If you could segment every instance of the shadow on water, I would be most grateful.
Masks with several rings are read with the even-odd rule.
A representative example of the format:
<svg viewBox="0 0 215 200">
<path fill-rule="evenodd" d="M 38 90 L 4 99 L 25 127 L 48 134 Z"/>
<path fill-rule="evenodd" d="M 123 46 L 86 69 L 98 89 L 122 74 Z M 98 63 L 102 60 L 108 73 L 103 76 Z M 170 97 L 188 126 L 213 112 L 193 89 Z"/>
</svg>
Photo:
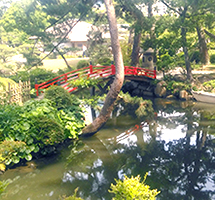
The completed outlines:
<svg viewBox="0 0 215 200">
<path fill-rule="evenodd" d="M 185 102 L 157 100 L 154 104 L 155 114 L 153 118 L 149 120 L 143 119 L 137 119 L 130 115 L 120 115 L 119 111 L 116 117 L 112 117 L 104 128 L 94 136 L 89 138 L 84 138 L 80 141 L 76 141 L 65 147 L 58 155 L 48 158 L 35 161 L 33 169 L 28 166 L 17 168 L 13 170 L 9 170 L 0 177 L 1 180 L 12 179 L 13 181 L 6 190 L 6 194 L 2 199 L 9 200 L 13 199 L 18 200 L 39 200 L 58 199 L 63 195 L 71 195 L 78 186 L 78 195 L 84 199 L 92 199 L 90 200 L 103 199 L 108 200 L 112 197 L 108 190 L 115 179 L 123 178 L 124 173 L 128 176 L 135 176 L 139 174 L 144 178 L 145 173 L 149 172 L 147 182 L 152 188 L 156 188 L 161 192 L 158 196 L 157 200 L 208 200 L 215 199 L 214 189 L 215 183 L 215 117 L 215 110 L 211 105 Z"/>
</svg>

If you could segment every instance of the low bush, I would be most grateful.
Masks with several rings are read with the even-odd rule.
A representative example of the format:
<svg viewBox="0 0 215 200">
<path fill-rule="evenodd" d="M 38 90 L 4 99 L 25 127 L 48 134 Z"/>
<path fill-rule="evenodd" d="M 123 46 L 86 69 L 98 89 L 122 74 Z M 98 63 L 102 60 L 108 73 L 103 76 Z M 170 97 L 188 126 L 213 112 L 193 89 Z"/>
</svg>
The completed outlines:
<svg viewBox="0 0 215 200">
<path fill-rule="evenodd" d="M 116 180 L 116 185 L 112 184 L 111 185 L 111 190 L 109 190 L 110 193 L 114 193 L 115 195 L 115 197 L 111 199 L 114 200 L 120 200 L 124 199 L 129 200 L 137 199 L 146 200 L 155 200 L 157 195 L 160 193 L 155 189 L 151 190 L 149 186 L 145 184 L 146 175 L 143 181 L 141 183 L 140 179 L 141 179 L 139 175 L 137 177 L 133 177 L 129 178 L 126 176 L 125 176 L 123 181 L 119 180 Z"/>
<path fill-rule="evenodd" d="M 204 82 L 203 85 L 204 91 L 209 92 L 214 92 L 215 94 L 215 80 L 211 80 L 211 81 Z"/>
<path fill-rule="evenodd" d="M 70 82 L 70 86 L 73 87 L 85 88 L 89 88 L 93 86 L 96 86 L 98 84 L 99 80 L 97 79 L 89 79 L 86 77 L 80 77 L 80 78 Z"/>
<path fill-rule="evenodd" d="M 184 90 L 188 91 L 191 90 L 191 84 L 185 83 L 187 82 L 181 82 L 175 81 L 171 80 L 173 81 L 168 81 L 166 87 L 169 92 L 171 92 L 171 94 L 176 94 L 176 96 L 178 92 L 179 94 L 179 91 Z"/>
<path fill-rule="evenodd" d="M 88 67 L 90 64 L 88 60 L 80 60 L 77 65 L 77 69 L 82 69 L 80 68 Z"/>
<path fill-rule="evenodd" d="M 16 73 L 16 75 L 9 77 L 16 82 L 19 82 L 19 80 L 24 81 L 28 81 L 30 78 L 31 84 L 31 88 L 34 88 L 35 86 L 35 80 L 39 84 L 49 80 L 55 77 L 57 75 L 52 72 L 41 68 L 37 68 L 28 72 L 26 71 L 20 71 Z"/>
<path fill-rule="evenodd" d="M 200 52 L 199 51 L 195 51 L 191 53 L 190 56 L 190 60 L 191 62 L 195 62 L 197 64 L 201 61 L 200 54 Z"/>
<path fill-rule="evenodd" d="M 112 62 L 112 60 L 111 59 L 107 57 L 103 57 L 103 58 L 98 59 L 97 63 L 98 61 L 98 65 L 99 64 L 102 66 L 110 66 Z"/>
<path fill-rule="evenodd" d="M 210 57 L 210 62 L 213 64 L 215 64 L 215 54 L 212 54 Z"/>
<path fill-rule="evenodd" d="M 83 116 L 82 111 L 77 102 L 70 107 L 66 107 L 62 110 L 58 110 L 55 102 L 47 99 L 44 99 L 40 101 L 33 100 L 27 101 L 23 106 L 11 105 L 4 106 L 0 106 L 0 148 L 2 151 L 0 150 L 0 156 L 3 158 L 0 161 L 7 165 L 19 163 L 18 162 L 22 159 L 30 160 L 32 158 L 31 153 L 35 153 L 40 152 L 44 154 L 50 153 L 51 146 L 55 146 L 62 142 L 68 138 L 73 139 L 77 138 L 80 132 L 84 125 Z M 7 154 L 3 154 L 3 151 L 7 147 L 8 149 Z M 14 143 L 14 141 L 19 142 L 21 143 Z M 14 149 L 16 150 L 14 154 Z"/>
<path fill-rule="evenodd" d="M 49 87 L 46 91 L 45 89 L 45 98 L 50 100 L 54 102 L 57 108 L 57 109 L 61 109 L 72 106 L 73 104 L 71 96 L 69 92 L 62 87 L 60 86 L 53 86 Z"/>
<path fill-rule="evenodd" d="M 56 74 L 50 71 L 40 68 L 36 68 L 36 69 L 30 71 L 29 74 L 30 72 L 29 76 L 31 81 L 31 88 L 34 88 L 35 86 L 35 79 L 37 82 L 37 84 L 39 84 L 49 80 L 57 76 L 56 75 Z"/>
<path fill-rule="evenodd" d="M 4 163 L 4 164 L 8 165 L 12 163 L 16 163 L 15 164 L 19 163 L 20 159 L 24 159 L 24 158 L 28 161 L 32 159 L 32 157 L 31 153 L 34 149 L 30 146 L 27 146 L 26 143 L 19 141 L 8 141 L 4 140 L 0 145 L 0 163 Z"/>
</svg>

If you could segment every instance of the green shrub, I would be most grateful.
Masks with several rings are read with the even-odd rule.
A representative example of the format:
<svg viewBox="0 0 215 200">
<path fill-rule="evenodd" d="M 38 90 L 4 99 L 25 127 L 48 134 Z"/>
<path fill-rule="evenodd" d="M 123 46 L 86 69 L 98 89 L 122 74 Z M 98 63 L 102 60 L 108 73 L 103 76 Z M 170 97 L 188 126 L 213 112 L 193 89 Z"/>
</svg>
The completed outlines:
<svg viewBox="0 0 215 200">
<path fill-rule="evenodd" d="M 35 86 L 35 79 L 37 82 L 37 84 L 39 84 L 49 80 L 57 76 L 56 75 L 56 74 L 50 71 L 48 71 L 44 69 L 40 68 L 35 68 L 37 69 L 34 69 L 29 72 L 31 74 L 29 75 L 31 82 L 31 88 L 34 88 Z"/>
<path fill-rule="evenodd" d="M 77 69 L 82 69 L 80 68 L 88 67 L 90 64 L 88 60 L 80 60 L 77 65 Z"/>
<path fill-rule="evenodd" d="M 211 92 L 215 92 L 215 80 L 210 80 L 212 81 L 208 81 L 203 83 L 204 91 Z"/>
<path fill-rule="evenodd" d="M 70 107 L 59 110 L 55 107 L 55 103 L 48 99 L 44 99 L 40 101 L 33 100 L 27 101 L 23 106 L 11 105 L 4 106 L 0 106 L 0 138 L 1 144 L 5 145 L 4 141 L 18 141 L 23 142 L 27 146 L 20 149 L 26 149 L 27 153 L 21 150 L 19 154 L 19 149 L 16 144 L 10 145 L 7 143 L 13 150 L 7 152 L 14 152 L 12 146 L 17 149 L 15 154 L 11 153 L 6 155 L 10 159 L 5 159 L 5 164 L 16 163 L 21 159 L 31 159 L 31 152 L 38 153 L 40 150 L 43 154 L 50 153 L 50 149 L 55 149 L 51 146 L 55 146 L 63 141 L 68 138 L 73 139 L 77 138 L 81 130 L 84 126 L 83 116 L 82 111 L 77 100 L 73 103 Z M 3 146 L 2 149 L 7 148 Z M 3 158 L 6 156 L 2 156 Z"/>
<path fill-rule="evenodd" d="M 40 68 L 36 68 L 28 72 L 26 71 L 20 71 L 16 73 L 16 75 L 9 77 L 12 79 L 16 82 L 20 81 L 18 80 L 24 81 L 28 81 L 30 78 L 31 84 L 31 88 L 34 88 L 35 86 L 35 80 L 36 80 L 38 84 L 42 83 L 51 79 L 57 76 L 56 75 L 56 74 L 50 71 L 48 71 L 44 69 Z"/>
<path fill-rule="evenodd" d="M 18 84 L 19 80 L 24 81 L 28 81 L 30 79 L 30 75 L 28 71 L 17 71 L 15 75 L 9 77 L 12 79 L 16 82 L 17 82 Z"/>
<path fill-rule="evenodd" d="M 213 64 L 215 64 L 215 54 L 212 54 L 210 57 L 210 62 Z"/>
<path fill-rule="evenodd" d="M 96 86 L 98 84 L 99 80 L 97 79 L 89 79 L 86 77 L 81 77 L 78 79 L 74 80 L 70 82 L 70 87 L 74 87 L 85 88 L 89 88 L 93 86 Z"/>
<path fill-rule="evenodd" d="M 190 61 L 192 62 L 196 61 L 195 62 L 197 65 L 201 60 L 200 56 L 200 52 L 199 51 L 195 51 L 191 53 L 190 57 Z"/>
<path fill-rule="evenodd" d="M 162 55 L 157 59 L 157 64 L 158 70 L 163 70 L 161 71 L 165 72 L 173 68 L 173 57 L 172 57 L 167 53 Z"/>
<path fill-rule="evenodd" d="M 140 180 L 140 176 L 138 175 L 137 177 L 133 177 L 129 178 L 126 176 L 125 176 L 123 181 L 119 180 L 116 180 L 116 185 L 112 184 L 111 185 L 111 190 L 109 190 L 110 193 L 114 193 L 115 195 L 116 196 L 113 198 L 111 199 L 116 200 L 132 200 L 136 199 L 147 200 L 155 200 L 157 195 L 160 193 L 155 189 L 151 190 L 149 186 L 145 184 L 145 180 L 147 175 L 145 176 L 143 181 L 141 183 Z"/>
<path fill-rule="evenodd" d="M 185 82 L 169 81 L 168 81 L 166 86 L 168 91 L 169 91 L 173 94 L 176 94 L 177 96 L 177 92 L 178 94 L 180 90 L 184 90 L 189 91 L 191 88 L 191 84 L 189 84 Z"/>
<path fill-rule="evenodd" d="M 49 87 L 46 91 L 45 89 L 45 98 L 50 100 L 54 102 L 55 102 L 57 109 L 61 109 L 69 107 L 73 105 L 71 96 L 69 92 L 62 87 L 60 86 L 53 86 Z"/>
<path fill-rule="evenodd" d="M 20 159 L 24 159 L 24 158 L 29 161 L 30 160 L 32 159 L 31 153 L 33 150 L 31 147 L 26 145 L 26 143 L 19 141 L 8 141 L 4 140 L 0 145 L 0 163 L 5 163 L 3 164 L 9 165 L 13 163 L 15 164 L 19 163 Z"/>
<path fill-rule="evenodd" d="M 101 66 L 110 66 L 112 62 L 112 60 L 111 59 L 107 57 L 105 57 L 98 59 L 97 63 L 98 62 Z"/>
</svg>

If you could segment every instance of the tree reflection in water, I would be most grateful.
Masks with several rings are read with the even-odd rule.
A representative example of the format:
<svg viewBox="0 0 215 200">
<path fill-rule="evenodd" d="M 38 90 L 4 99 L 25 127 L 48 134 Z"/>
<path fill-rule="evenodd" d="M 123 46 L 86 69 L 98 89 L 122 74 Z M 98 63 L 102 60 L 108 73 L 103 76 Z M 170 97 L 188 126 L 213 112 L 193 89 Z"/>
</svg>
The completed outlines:
<svg viewBox="0 0 215 200">
<path fill-rule="evenodd" d="M 193 200 L 210 200 L 215 198 L 214 186 L 215 176 L 215 155 L 214 150 L 215 148 L 214 137 L 211 133 L 215 125 L 214 120 L 215 112 L 208 115 L 206 111 L 202 111 L 191 106 L 181 108 L 177 105 L 171 104 L 165 104 L 166 108 L 157 106 L 155 109 L 159 114 L 152 120 L 131 126 L 133 120 L 133 116 L 120 116 L 111 120 L 116 124 L 114 126 L 109 123 L 104 130 L 92 138 L 88 138 L 82 141 L 81 149 L 77 149 L 80 144 L 71 150 L 71 154 L 68 159 L 67 173 L 65 172 L 63 180 L 72 182 L 72 185 L 79 187 L 79 194 L 86 199 L 111 199 L 111 195 L 107 192 L 110 186 L 110 184 L 114 182 L 114 178 L 122 178 L 123 174 L 135 176 L 139 174 L 144 177 L 145 173 L 150 172 L 146 182 L 152 188 L 156 188 L 161 192 L 156 199 L 169 200 L 176 199 Z M 205 123 L 206 120 L 211 123 Z"/>
</svg>

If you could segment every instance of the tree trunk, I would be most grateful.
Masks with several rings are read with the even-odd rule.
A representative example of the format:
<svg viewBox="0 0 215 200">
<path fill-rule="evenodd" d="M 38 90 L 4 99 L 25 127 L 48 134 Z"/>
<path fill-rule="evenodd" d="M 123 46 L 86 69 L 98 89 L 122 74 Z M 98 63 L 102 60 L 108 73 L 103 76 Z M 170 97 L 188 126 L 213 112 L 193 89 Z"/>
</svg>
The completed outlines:
<svg viewBox="0 0 215 200">
<path fill-rule="evenodd" d="M 205 38 L 203 29 L 199 27 L 196 27 L 197 32 L 198 36 L 199 44 L 199 48 L 201 60 L 203 65 L 207 65 L 210 64 L 210 60 L 208 52 L 207 45 Z"/>
<path fill-rule="evenodd" d="M 66 65 L 69 70 L 72 70 L 71 66 L 69 65 L 66 59 L 63 54 L 62 54 L 58 48 L 56 48 L 56 50 L 63 59 Z"/>
<path fill-rule="evenodd" d="M 101 111 L 98 117 L 89 125 L 85 127 L 82 131 L 82 135 L 85 136 L 90 136 L 94 134 L 98 131 L 99 131 L 109 118 L 111 113 L 113 109 L 114 103 L 120 91 L 123 84 L 124 78 L 124 67 L 122 55 L 118 37 L 117 21 L 116 20 L 115 11 L 112 0 L 104 0 L 104 1 L 106 7 L 109 24 L 110 33 L 111 37 L 111 42 L 114 58 L 116 69 L 115 77 L 114 81 L 111 85 L 110 89 L 108 93 Z"/>
<path fill-rule="evenodd" d="M 182 42 L 183 46 L 184 57 L 185 59 L 185 63 L 187 74 L 187 80 L 191 81 L 192 82 L 193 80 L 192 71 L 190 62 L 188 52 L 187 45 L 186 34 L 186 30 L 183 26 L 181 29 Z"/>
<path fill-rule="evenodd" d="M 135 33 L 133 44 L 133 48 L 131 56 L 131 65 L 133 66 L 137 66 L 139 63 L 139 57 L 140 45 L 141 33 L 136 33 L 136 30 Z"/>
<path fill-rule="evenodd" d="M 180 15 L 182 24 L 181 31 L 182 42 L 184 55 L 185 59 L 185 63 L 187 74 L 187 80 L 191 82 L 193 81 L 192 70 L 190 62 L 189 57 L 187 46 L 187 42 L 186 35 L 187 31 L 185 26 L 184 28 L 185 20 L 185 18 L 187 10 L 187 6 L 185 9 L 184 7 L 184 11 L 180 14 L 182 15 Z"/>
</svg>

